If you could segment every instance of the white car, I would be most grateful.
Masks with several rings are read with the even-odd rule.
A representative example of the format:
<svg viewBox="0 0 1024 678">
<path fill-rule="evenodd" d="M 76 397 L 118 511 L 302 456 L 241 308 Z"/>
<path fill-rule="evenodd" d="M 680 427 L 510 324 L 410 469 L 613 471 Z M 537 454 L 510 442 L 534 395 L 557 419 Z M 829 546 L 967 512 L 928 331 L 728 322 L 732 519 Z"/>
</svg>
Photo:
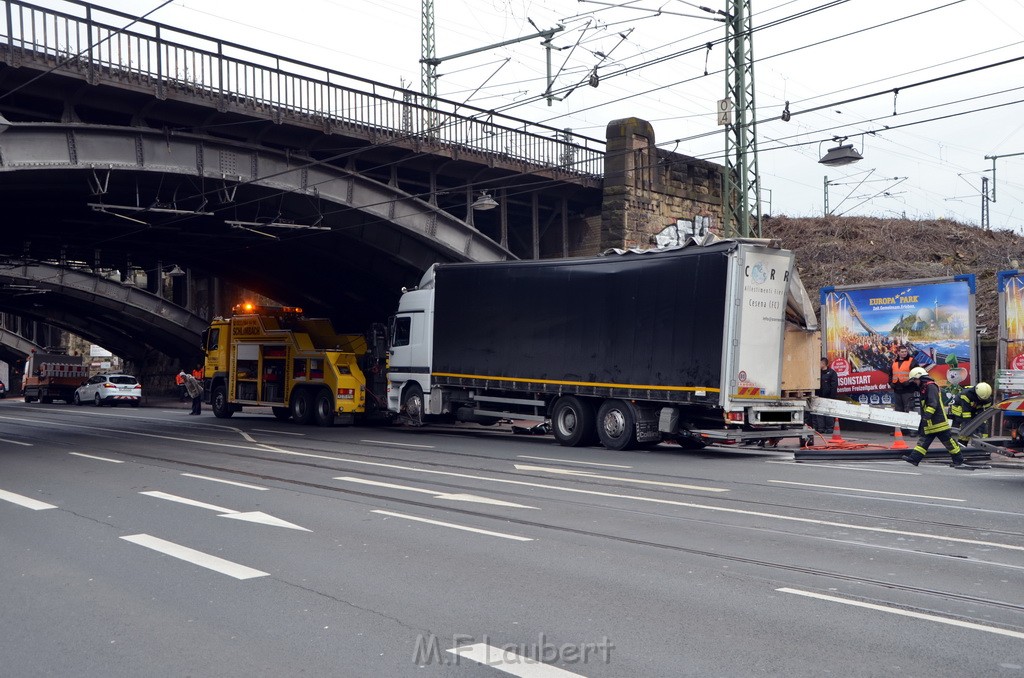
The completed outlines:
<svg viewBox="0 0 1024 678">
<path fill-rule="evenodd" d="M 74 405 L 81 405 L 87 402 L 93 402 L 97 407 L 105 404 L 113 406 L 123 402 L 137 408 L 141 403 L 142 387 L 135 376 L 124 374 L 100 374 L 94 376 L 77 388 L 74 395 Z"/>
</svg>

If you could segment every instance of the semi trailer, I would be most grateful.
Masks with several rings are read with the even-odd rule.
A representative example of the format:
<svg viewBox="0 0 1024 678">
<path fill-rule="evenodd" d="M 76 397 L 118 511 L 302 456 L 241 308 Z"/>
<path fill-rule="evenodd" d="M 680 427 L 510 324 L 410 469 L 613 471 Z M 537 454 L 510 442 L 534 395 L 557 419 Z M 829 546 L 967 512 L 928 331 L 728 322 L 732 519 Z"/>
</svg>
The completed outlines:
<svg viewBox="0 0 1024 678">
<path fill-rule="evenodd" d="M 688 446 L 718 441 L 761 441 L 802 435 L 806 400 L 816 386 L 820 344 L 813 308 L 794 268 L 794 255 L 771 240 L 725 240 L 661 250 L 611 252 L 599 257 L 505 262 L 434 264 L 414 288 L 404 290 L 389 328 L 388 409 L 406 422 L 459 421 L 492 424 L 504 419 L 548 422 L 556 440 L 567 447 L 600 444 L 615 451 L 672 440 Z M 815 383 L 793 384 L 783 391 L 785 367 L 794 373 L 811 374 Z"/>
</svg>

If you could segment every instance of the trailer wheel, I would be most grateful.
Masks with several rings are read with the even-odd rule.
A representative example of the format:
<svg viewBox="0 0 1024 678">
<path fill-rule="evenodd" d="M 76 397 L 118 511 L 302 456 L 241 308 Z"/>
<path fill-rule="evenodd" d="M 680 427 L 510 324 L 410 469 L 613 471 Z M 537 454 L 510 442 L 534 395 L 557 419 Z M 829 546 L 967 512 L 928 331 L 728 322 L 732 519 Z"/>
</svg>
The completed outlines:
<svg viewBox="0 0 1024 678">
<path fill-rule="evenodd" d="M 291 410 L 287 407 L 272 407 L 272 412 L 276 419 L 283 421 L 287 421 L 291 416 Z"/>
<path fill-rule="evenodd" d="M 406 387 L 403 395 L 401 411 L 405 418 L 405 423 L 416 426 L 421 426 L 423 423 L 423 394 L 419 384 L 413 383 Z"/>
<path fill-rule="evenodd" d="M 290 408 L 293 421 L 298 424 L 308 424 L 312 418 L 313 412 L 313 406 L 311 394 L 306 388 L 301 389 L 296 389 L 293 393 L 290 405 Z"/>
<path fill-rule="evenodd" d="M 601 442 L 606 448 L 614 450 L 625 450 L 632 449 L 636 444 L 636 423 L 634 414 L 629 405 L 620 400 L 612 399 L 603 402 L 598 412 L 596 429 Z"/>
<path fill-rule="evenodd" d="M 322 389 L 316 393 L 313 412 L 313 421 L 318 426 L 332 426 L 335 418 L 335 401 L 330 390 Z"/>
<path fill-rule="evenodd" d="M 593 408 L 589 402 L 573 396 L 567 396 L 559 399 L 554 405 L 551 418 L 553 434 L 559 445 L 572 447 L 593 445 L 597 437 L 597 432 L 595 428 L 595 417 Z"/>
<path fill-rule="evenodd" d="M 226 389 L 224 385 L 219 385 L 212 391 L 211 404 L 214 415 L 218 418 L 230 418 L 234 411 L 229 405 L 227 401 Z"/>
</svg>

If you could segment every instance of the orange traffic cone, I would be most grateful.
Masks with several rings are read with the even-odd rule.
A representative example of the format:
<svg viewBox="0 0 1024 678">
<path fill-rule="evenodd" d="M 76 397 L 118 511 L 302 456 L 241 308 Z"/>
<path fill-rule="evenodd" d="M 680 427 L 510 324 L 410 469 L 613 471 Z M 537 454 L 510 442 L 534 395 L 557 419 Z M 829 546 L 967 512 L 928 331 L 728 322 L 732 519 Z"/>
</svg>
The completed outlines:
<svg viewBox="0 0 1024 678">
<path fill-rule="evenodd" d="M 834 427 L 832 436 L 829 442 L 832 443 L 843 443 L 847 442 L 841 437 L 841 432 L 840 428 L 839 419 L 835 417 L 834 422 Z"/>
<path fill-rule="evenodd" d="M 894 436 L 894 443 L 891 449 L 909 449 L 909 447 L 904 440 L 902 430 L 900 427 L 896 427 Z"/>
</svg>

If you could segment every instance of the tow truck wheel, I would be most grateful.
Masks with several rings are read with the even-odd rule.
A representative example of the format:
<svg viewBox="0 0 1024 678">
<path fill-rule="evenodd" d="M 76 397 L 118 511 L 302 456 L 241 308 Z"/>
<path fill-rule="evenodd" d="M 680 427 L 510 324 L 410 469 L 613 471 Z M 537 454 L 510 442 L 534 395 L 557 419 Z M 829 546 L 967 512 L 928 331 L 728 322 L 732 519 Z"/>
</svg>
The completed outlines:
<svg viewBox="0 0 1024 678">
<path fill-rule="evenodd" d="M 283 421 L 287 421 L 291 416 L 291 410 L 287 407 L 272 407 L 272 412 L 276 419 Z"/>
<path fill-rule="evenodd" d="M 598 411 L 596 428 L 601 442 L 606 448 L 614 450 L 625 450 L 632 449 L 636 444 L 636 424 L 633 412 L 625 402 L 615 399 L 605 400 Z"/>
<path fill-rule="evenodd" d="M 211 397 L 211 407 L 216 418 L 230 418 L 234 411 L 227 402 L 226 389 L 223 385 L 219 385 L 213 391 Z"/>
<path fill-rule="evenodd" d="M 303 388 L 295 390 L 292 396 L 290 407 L 293 421 L 298 424 L 308 424 L 312 418 L 313 412 L 313 406 L 311 394 L 308 390 Z"/>
<path fill-rule="evenodd" d="M 313 417 L 314 423 L 318 426 L 332 426 L 335 418 L 335 402 L 330 391 L 326 389 L 321 389 L 316 395 L 314 404 Z"/>
<path fill-rule="evenodd" d="M 566 396 L 558 400 L 553 407 L 551 419 L 553 435 L 560 445 L 572 447 L 593 445 L 598 435 L 595 428 L 595 417 L 593 409 L 589 402 L 572 396 Z"/>
</svg>

